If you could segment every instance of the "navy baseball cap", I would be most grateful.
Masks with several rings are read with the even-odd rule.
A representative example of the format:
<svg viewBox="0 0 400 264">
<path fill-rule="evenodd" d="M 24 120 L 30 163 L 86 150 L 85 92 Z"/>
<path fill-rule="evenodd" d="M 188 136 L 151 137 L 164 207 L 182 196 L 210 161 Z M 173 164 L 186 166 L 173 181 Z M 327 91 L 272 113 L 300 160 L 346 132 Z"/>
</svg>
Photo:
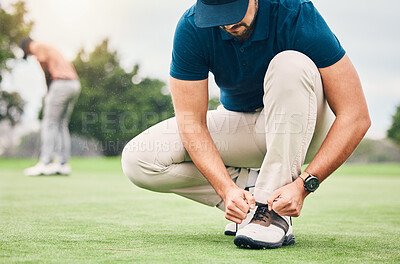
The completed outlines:
<svg viewBox="0 0 400 264">
<path fill-rule="evenodd" d="M 218 26 L 235 24 L 241 21 L 245 17 L 249 4 L 249 0 L 197 0 L 196 6 L 195 19 L 195 23 L 197 27 L 202 28 L 213 27 Z"/>
<path fill-rule="evenodd" d="M 32 40 L 29 36 L 25 38 L 19 43 L 19 47 L 24 51 L 24 54 L 23 59 L 26 59 L 29 53 L 29 50 L 28 50 L 30 42 L 34 41 Z"/>
</svg>

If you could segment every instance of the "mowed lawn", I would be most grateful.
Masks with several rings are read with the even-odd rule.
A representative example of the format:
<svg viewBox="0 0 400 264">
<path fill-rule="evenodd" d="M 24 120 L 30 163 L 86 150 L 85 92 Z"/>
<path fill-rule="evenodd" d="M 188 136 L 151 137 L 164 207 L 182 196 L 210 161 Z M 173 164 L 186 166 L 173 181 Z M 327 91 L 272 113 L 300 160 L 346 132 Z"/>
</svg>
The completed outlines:
<svg viewBox="0 0 400 264">
<path fill-rule="evenodd" d="M 306 198 L 301 217 L 293 220 L 296 245 L 279 249 L 258 251 L 238 249 L 233 243 L 233 238 L 222 235 L 226 221 L 222 212 L 217 209 L 201 205 L 172 194 L 159 194 L 137 188 L 123 175 L 118 158 L 106 159 L 72 159 L 73 174 L 69 176 L 39 177 L 25 177 L 22 169 L 35 163 L 31 160 L 0 160 L 0 263 L 202 263 L 372 263 L 379 262 L 400 263 L 400 164 L 372 165 L 346 165 L 325 181 L 317 192 Z"/>
</svg>

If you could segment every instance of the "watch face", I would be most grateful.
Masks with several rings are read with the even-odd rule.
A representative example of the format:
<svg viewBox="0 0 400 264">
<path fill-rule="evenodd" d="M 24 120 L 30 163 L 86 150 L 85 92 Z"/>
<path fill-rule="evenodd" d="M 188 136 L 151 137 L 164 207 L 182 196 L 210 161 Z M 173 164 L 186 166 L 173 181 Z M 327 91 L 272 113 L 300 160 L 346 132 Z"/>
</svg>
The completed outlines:
<svg viewBox="0 0 400 264">
<path fill-rule="evenodd" d="M 306 180 L 305 184 L 305 188 L 309 191 L 312 192 L 316 190 L 319 186 L 319 181 L 317 177 L 313 176 L 309 176 Z"/>
</svg>

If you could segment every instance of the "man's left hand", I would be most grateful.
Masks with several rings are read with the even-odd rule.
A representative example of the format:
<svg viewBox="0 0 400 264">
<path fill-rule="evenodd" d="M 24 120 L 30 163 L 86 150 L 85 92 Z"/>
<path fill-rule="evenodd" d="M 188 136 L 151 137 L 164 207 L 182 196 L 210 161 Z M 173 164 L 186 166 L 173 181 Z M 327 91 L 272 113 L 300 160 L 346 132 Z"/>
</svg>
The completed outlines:
<svg viewBox="0 0 400 264">
<path fill-rule="evenodd" d="M 274 210 L 278 214 L 282 216 L 286 216 L 299 217 L 305 197 L 309 194 L 304 188 L 303 181 L 300 177 L 293 182 L 282 187 L 274 191 L 274 192 L 267 200 L 269 210 Z"/>
</svg>

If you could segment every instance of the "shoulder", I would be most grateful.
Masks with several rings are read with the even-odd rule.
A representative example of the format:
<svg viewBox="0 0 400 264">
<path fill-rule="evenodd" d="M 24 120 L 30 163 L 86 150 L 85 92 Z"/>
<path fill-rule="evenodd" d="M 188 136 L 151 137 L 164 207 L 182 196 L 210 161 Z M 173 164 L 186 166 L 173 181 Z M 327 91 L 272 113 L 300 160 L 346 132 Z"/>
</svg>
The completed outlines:
<svg viewBox="0 0 400 264">
<path fill-rule="evenodd" d="M 34 52 L 40 53 L 43 52 L 50 52 L 57 51 L 53 46 L 47 43 L 37 41 L 33 41 L 30 45 L 30 49 L 33 55 L 34 54 L 35 56 Z"/>
<path fill-rule="evenodd" d="M 201 42 L 206 41 L 210 38 L 211 34 L 211 28 L 198 28 L 195 23 L 195 5 L 194 5 L 186 11 L 181 17 L 176 27 L 175 34 L 175 41 L 188 41 L 192 40 L 196 42 Z"/>
<path fill-rule="evenodd" d="M 187 9 L 181 17 L 177 25 L 177 26 L 176 30 L 188 30 L 193 32 L 194 33 L 198 34 L 202 34 L 210 31 L 210 28 L 198 28 L 195 23 L 195 20 L 196 6 L 194 5 Z"/>
<path fill-rule="evenodd" d="M 30 48 L 30 53 L 35 56 L 37 60 L 41 62 L 46 60 L 48 56 L 49 50 L 51 49 L 50 45 L 47 44 L 42 42 L 37 41 L 33 41 L 30 43 L 29 50 Z"/>
<path fill-rule="evenodd" d="M 197 6 L 193 5 L 188 9 L 186 10 L 182 16 L 183 17 L 187 18 L 194 17 L 196 7 Z"/>
<path fill-rule="evenodd" d="M 195 5 L 193 5 L 193 6 L 186 10 L 184 13 L 181 17 L 177 25 L 177 30 L 180 29 L 196 29 L 196 26 L 194 21 L 195 9 Z"/>
</svg>

